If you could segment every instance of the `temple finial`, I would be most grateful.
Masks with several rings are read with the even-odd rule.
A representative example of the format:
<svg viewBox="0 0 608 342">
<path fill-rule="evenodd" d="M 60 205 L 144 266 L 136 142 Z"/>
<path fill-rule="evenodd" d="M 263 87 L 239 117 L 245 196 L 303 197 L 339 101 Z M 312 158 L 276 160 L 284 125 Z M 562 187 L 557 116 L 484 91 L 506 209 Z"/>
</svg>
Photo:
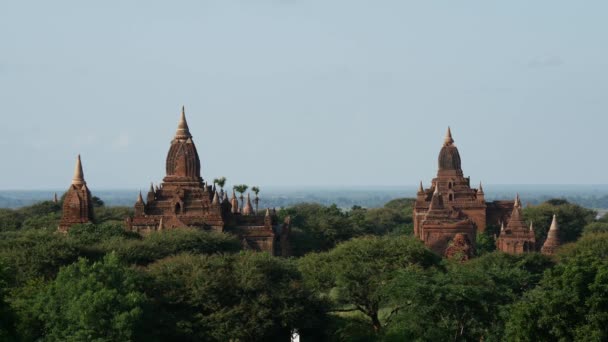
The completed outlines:
<svg viewBox="0 0 608 342">
<path fill-rule="evenodd" d="M 140 189 L 137 200 L 137 203 L 143 203 L 143 199 L 142 194 Z"/>
<path fill-rule="evenodd" d="M 448 127 L 446 135 L 444 142 L 444 145 L 448 146 L 453 144 L 454 142 L 453 138 L 452 137 L 451 129 L 448 125 Z"/>
<path fill-rule="evenodd" d="M 420 181 L 419 186 L 418 193 L 424 193 L 424 190 L 422 181 Z"/>
<path fill-rule="evenodd" d="M 557 231 L 559 229 L 557 221 L 557 215 L 554 214 L 553 217 L 551 225 L 549 231 Z"/>
<path fill-rule="evenodd" d="M 517 208 L 521 208 L 521 202 L 519 194 L 517 194 L 516 197 L 514 204 L 514 207 Z"/>
<path fill-rule="evenodd" d="M 189 131 L 189 128 L 186 120 L 185 113 L 185 106 L 182 106 L 181 116 L 180 119 L 175 137 L 175 139 L 184 139 L 184 140 L 192 137 Z"/>
<path fill-rule="evenodd" d="M 483 189 L 482 182 L 480 182 L 478 192 L 480 193 L 484 193 Z"/>
<path fill-rule="evenodd" d="M 81 160 L 80 153 L 77 157 L 77 159 L 75 167 L 74 176 L 72 182 L 73 185 L 81 185 L 86 184 L 85 180 L 84 179 L 84 175 Z"/>
</svg>

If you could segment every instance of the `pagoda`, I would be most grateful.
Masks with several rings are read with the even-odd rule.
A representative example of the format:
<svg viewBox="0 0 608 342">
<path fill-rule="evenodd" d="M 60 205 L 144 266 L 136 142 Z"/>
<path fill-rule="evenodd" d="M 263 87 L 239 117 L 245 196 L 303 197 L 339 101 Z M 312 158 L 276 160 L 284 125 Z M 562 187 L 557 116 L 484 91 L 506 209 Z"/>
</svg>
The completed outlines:
<svg viewBox="0 0 608 342">
<path fill-rule="evenodd" d="M 486 202 L 483 188 L 481 184 L 476 188 L 472 188 L 469 176 L 465 178 L 461 163 L 461 157 L 452 135 L 449 126 L 444 141 L 438 157 L 438 171 L 429 188 L 424 189 L 422 181 L 417 192 L 416 200 L 413 211 L 414 234 L 439 255 L 445 255 L 448 247 L 457 235 L 459 244 L 465 241 L 472 246 L 467 250 L 474 250 L 477 232 L 484 232 L 489 224 L 497 224 L 508 220 L 514 207 L 514 201 L 500 201 Z"/>
<path fill-rule="evenodd" d="M 497 250 L 511 254 L 519 254 L 536 251 L 536 243 L 535 236 L 532 224 L 528 227 L 523 219 L 521 200 L 520 199 L 518 194 L 514 203 L 514 207 L 507 225 L 501 224 L 500 234 L 496 240 L 496 244 Z"/>
<path fill-rule="evenodd" d="M 253 211 L 248 194 L 247 203 L 241 211 L 234 190 L 230 201 L 227 193 L 206 183 L 201 176 L 201 162 L 186 120 L 185 111 L 183 107 L 175 135 L 171 142 L 166 161 L 166 175 L 159 187 L 151 185 L 144 202 L 144 197 L 140 192 L 134 207 L 134 217 L 126 219 L 129 230 L 142 234 L 162 230 L 186 228 L 187 227 L 220 232 L 228 232 L 238 235 L 245 249 L 265 251 L 281 256 L 287 249 L 287 239 L 290 229 L 288 222 L 279 223 L 275 212 L 267 210 L 265 216 Z"/>
<path fill-rule="evenodd" d="M 72 182 L 65 195 L 63 203 L 62 216 L 59 225 L 58 230 L 62 232 L 67 232 L 72 225 L 93 222 L 93 206 L 91 193 L 86 184 L 80 155 L 78 155 L 75 167 L 74 175 Z"/>
</svg>

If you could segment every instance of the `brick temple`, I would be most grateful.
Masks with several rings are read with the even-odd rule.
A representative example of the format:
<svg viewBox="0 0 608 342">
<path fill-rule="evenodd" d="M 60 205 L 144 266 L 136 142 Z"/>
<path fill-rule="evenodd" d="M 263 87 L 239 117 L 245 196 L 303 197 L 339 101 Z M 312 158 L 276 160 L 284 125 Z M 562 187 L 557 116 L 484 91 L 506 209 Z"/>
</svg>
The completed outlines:
<svg viewBox="0 0 608 342">
<path fill-rule="evenodd" d="M 470 253 L 474 250 L 477 232 L 484 232 L 490 224 L 497 224 L 510 221 L 516 201 L 498 201 L 486 202 L 482 184 L 477 188 L 471 188 L 470 177 L 465 177 L 462 169 L 460 153 L 454 142 L 450 128 L 449 127 L 438 157 L 438 171 L 436 177 L 432 180 L 430 188 L 424 189 L 422 182 L 417 193 L 413 216 L 414 224 L 414 234 L 423 241 L 431 249 L 441 255 L 452 254 L 454 241 L 457 236 L 457 244 L 461 245 L 465 242 L 471 245 L 462 247 Z M 508 244 L 516 243 L 512 238 Z M 503 250 L 502 245 L 498 248 Z"/>
<path fill-rule="evenodd" d="M 143 234 L 155 231 L 188 227 L 221 232 L 229 232 L 239 236 L 244 248 L 269 252 L 275 255 L 289 255 L 288 239 L 290 228 L 289 219 L 280 224 L 275 211 L 268 209 L 262 214 L 254 211 L 248 194 L 244 207 L 239 209 L 238 199 L 233 190 L 231 199 L 227 193 L 206 183 L 201 176 L 201 162 L 186 120 L 185 112 L 183 108 L 176 133 L 171 142 L 166 161 L 166 174 L 161 185 L 157 187 L 151 186 L 145 198 L 140 193 L 135 204 L 134 218 L 127 218 L 126 224 L 129 230 Z"/>
<path fill-rule="evenodd" d="M 78 155 L 75 167 L 74 175 L 71 183 L 64 197 L 62 212 L 62 216 L 59 225 L 58 230 L 65 233 L 72 225 L 79 224 L 88 223 L 93 221 L 93 206 L 91 193 L 86 184 L 80 155 Z M 54 201 L 57 201 L 57 197 L 55 193 Z"/>
</svg>

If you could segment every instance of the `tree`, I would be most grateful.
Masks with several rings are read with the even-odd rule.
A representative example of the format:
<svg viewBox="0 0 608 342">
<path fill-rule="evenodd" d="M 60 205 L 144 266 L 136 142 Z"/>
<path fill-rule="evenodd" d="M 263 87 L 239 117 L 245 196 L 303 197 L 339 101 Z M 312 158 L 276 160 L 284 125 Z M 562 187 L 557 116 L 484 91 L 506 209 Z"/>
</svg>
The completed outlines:
<svg viewBox="0 0 608 342">
<path fill-rule="evenodd" d="M 7 232 L 0 235 L 0 262 L 3 262 L 13 272 L 15 284 L 22 284 L 31 279 L 39 277 L 49 279 L 55 276 L 61 266 L 69 265 L 78 259 L 80 252 L 80 246 L 76 243 L 61 234 L 57 234 L 55 230 L 26 230 L 15 232 Z"/>
<path fill-rule="evenodd" d="M 142 280 L 135 271 L 121 264 L 116 254 L 110 254 L 101 261 L 90 264 L 86 259 L 81 259 L 76 263 L 62 269 L 46 289 L 39 294 L 35 308 L 38 313 L 38 317 L 45 327 L 45 339 L 52 340 L 128 341 L 141 339 L 145 336 L 144 321 L 144 313 L 148 304 L 147 298 L 141 290 Z"/>
<path fill-rule="evenodd" d="M 607 222 L 603 222 L 597 221 L 599 222 L 594 222 L 590 223 L 584 227 L 583 231 L 583 235 L 599 233 L 608 233 L 608 224 Z"/>
<path fill-rule="evenodd" d="M 260 191 L 260 188 L 258 186 L 254 186 L 250 189 L 255 193 L 255 197 L 254 201 L 256 208 L 256 213 L 258 212 L 258 208 L 259 200 L 260 200 L 258 195 Z"/>
<path fill-rule="evenodd" d="M 126 239 L 117 237 L 104 240 L 99 243 L 95 247 L 105 253 L 114 251 L 125 263 L 140 265 L 145 265 L 172 255 L 187 252 L 195 254 L 232 253 L 240 251 L 241 245 L 238 239 L 233 235 L 225 233 L 213 232 L 185 228 L 181 229 L 153 232 L 142 238 L 132 238 Z"/>
<path fill-rule="evenodd" d="M 218 177 L 220 178 L 216 178 L 213 180 L 214 184 L 216 184 L 221 188 L 222 192 L 225 185 L 227 180 L 226 177 Z"/>
<path fill-rule="evenodd" d="M 568 202 L 559 198 L 558 200 L 550 200 L 537 206 L 528 207 L 523 210 L 525 219 L 534 222 L 534 227 L 537 246 L 540 249 L 546 238 L 548 230 L 552 220 L 552 216 L 556 213 L 560 229 L 560 237 L 563 243 L 575 241 L 582 233 L 584 227 L 588 224 L 594 221 L 597 214 L 596 212 Z"/>
<path fill-rule="evenodd" d="M 202 256 L 187 254 L 182 254 L 162 260 L 149 266 L 148 271 L 153 281 L 150 296 L 157 302 L 160 321 L 156 323 L 160 339 L 165 340 L 196 341 L 268 341 L 287 340 L 291 330 L 307 331 L 322 327 L 323 317 L 318 300 L 303 284 L 301 276 L 292 262 L 285 259 L 273 257 L 265 253 L 244 252 L 236 255 L 216 255 Z"/>
<path fill-rule="evenodd" d="M 5 341 L 9 341 L 13 339 L 15 335 L 15 317 L 10 306 L 7 302 L 8 288 L 10 282 L 9 279 L 9 269 L 0 262 L 0 340 Z"/>
<path fill-rule="evenodd" d="M 239 185 L 236 185 L 233 187 L 235 191 L 236 191 L 241 194 L 240 195 L 239 197 L 241 201 L 241 208 L 243 208 L 244 204 L 244 198 L 243 193 L 247 191 L 248 187 L 248 185 L 242 184 Z"/>
<path fill-rule="evenodd" d="M 440 340 L 465 341 L 500 340 L 504 328 L 501 315 L 505 307 L 516 301 L 527 291 L 536 286 L 545 270 L 553 265 L 550 259 L 536 253 L 516 256 L 495 252 L 465 263 L 448 262 L 445 269 L 433 268 L 416 272 L 403 270 L 388 289 L 394 305 L 407 305 L 407 310 L 401 310 L 388 327 L 387 336 L 389 340 L 418 340 L 429 341 Z"/>
<path fill-rule="evenodd" d="M 561 257 L 561 262 L 545 274 L 538 287 L 526 294 L 523 300 L 513 305 L 506 325 L 505 340 L 530 341 L 548 340 L 559 341 L 603 341 L 608 339 L 608 332 L 605 328 L 608 324 L 608 260 L 606 259 L 608 247 L 608 234 L 596 234 L 583 237 L 580 246 L 578 242 L 568 249 L 560 251 Z"/>
<path fill-rule="evenodd" d="M 299 261 L 300 269 L 307 283 L 327 297 L 331 293 L 334 298 L 334 305 L 333 312 L 359 312 L 367 317 L 369 325 L 378 334 L 392 316 L 405 307 L 401 305 L 390 305 L 386 289 L 397 274 L 401 271 L 413 270 L 437 265 L 441 258 L 431 252 L 418 239 L 407 237 L 363 237 L 344 242 L 329 252 L 319 255 L 311 254 L 304 257 Z M 381 317 L 380 312 L 384 308 L 388 313 Z"/>
</svg>

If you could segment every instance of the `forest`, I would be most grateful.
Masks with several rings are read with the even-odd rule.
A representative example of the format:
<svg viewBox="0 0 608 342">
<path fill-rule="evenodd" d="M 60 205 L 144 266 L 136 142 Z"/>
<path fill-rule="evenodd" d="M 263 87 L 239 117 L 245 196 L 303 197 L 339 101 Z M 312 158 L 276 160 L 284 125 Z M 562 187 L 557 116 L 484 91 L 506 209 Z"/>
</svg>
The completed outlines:
<svg viewBox="0 0 608 342">
<path fill-rule="evenodd" d="M 243 250 L 238 239 L 228 234 L 186 229 L 163 231 L 143 237 L 123 230 L 124 217 L 132 215 L 131 208 L 106 206 L 100 198 L 95 201 L 95 223 L 74 226 L 66 235 L 55 232 L 61 213 L 61 203 L 43 202 L 19 209 L 0 209 L 0 341 L 287 341 L 296 330 L 304 341 L 606 341 L 608 334 L 608 218 L 596 219 L 596 212 L 557 198 L 523 209 L 527 220 L 533 222 L 537 241 L 543 241 L 554 213 L 559 217 L 563 245 L 556 256 L 548 257 L 535 252 L 516 256 L 495 252 L 494 235 L 499 227 L 491 226 L 477 237 L 476 258 L 466 262 L 442 259 L 412 235 L 412 199 L 392 200 L 380 208 L 368 209 L 356 206 L 344 211 L 333 205 L 304 203 L 281 209 L 277 214 L 291 217 L 293 258 L 284 258 Z"/>
</svg>

